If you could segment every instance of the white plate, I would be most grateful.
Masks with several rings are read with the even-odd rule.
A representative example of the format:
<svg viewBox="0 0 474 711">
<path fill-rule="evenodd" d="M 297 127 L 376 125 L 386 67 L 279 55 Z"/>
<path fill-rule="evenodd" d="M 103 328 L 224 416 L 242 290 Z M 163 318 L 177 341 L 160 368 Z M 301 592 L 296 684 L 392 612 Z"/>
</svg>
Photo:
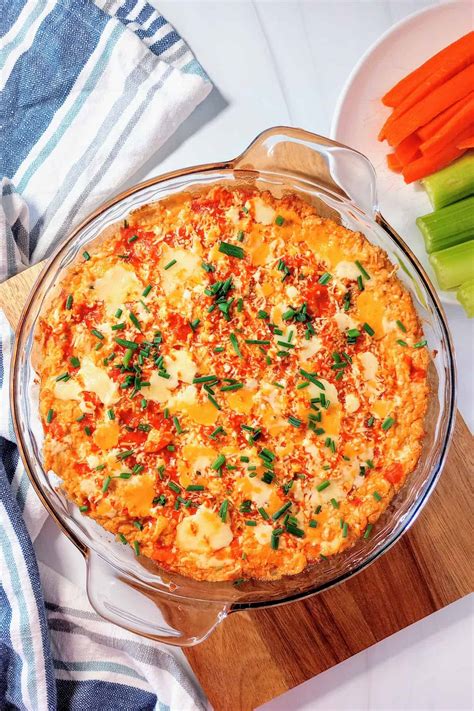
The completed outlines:
<svg viewBox="0 0 474 711">
<path fill-rule="evenodd" d="M 416 13 L 396 24 L 379 39 L 364 55 L 352 71 L 338 100 L 331 128 L 331 136 L 336 140 L 358 150 L 370 159 L 376 171 L 380 211 L 411 248 L 422 264 L 435 285 L 436 281 L 424 248 L 423 240 L 415 222 L 416 218 L 429 212 L 433 209 L 423 188 L 419 183 L 405 184 L 402 177 L 389 170 L 386 163 L 386 155 L 391 150 L 387 143 L 378 141 L 377 136 L 382 125 L 390 113 L 390 109 L 382 105 L 380 98 L 404 76 L 444 47 L 472 29 L 474 17 L 474 5 L 468 0 L 434 6 Z M 454 293 L 436 289 L 443 303 L 458 304 Z"/>
</svg>

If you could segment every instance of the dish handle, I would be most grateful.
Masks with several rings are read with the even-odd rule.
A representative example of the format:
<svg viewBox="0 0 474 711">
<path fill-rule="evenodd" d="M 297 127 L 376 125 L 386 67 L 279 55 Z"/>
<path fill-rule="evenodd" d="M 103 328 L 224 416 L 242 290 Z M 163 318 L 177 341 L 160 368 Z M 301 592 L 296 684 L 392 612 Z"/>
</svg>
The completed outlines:
<svg viewBox="0 0 474 711">
<path fill-rule="evenodd" d="M 87 559 L 87 594 L 92 607 L 103 618 L 129 631 L 166 644 L 182 647 L 191 647 L 205 640 L 224 619 L 230 611 L 230 607 L 221 602 L 192 600 L 157 590 L 153 587 L 132 579 L 106 562 L 95 551 L 89 551 Z"/>
<path fill-rule="evenodd" d="M 350 201 L 368 214 L 375 217 L 378 211 L 375 171 L 371 163 L 364 155 L 349 147 L 327 138 L 302 129 L 283 126 L 271 128 L 259 134 L 246 150 L 232 162 L 233 169 L 243 171 L 254 170 L 266 173 L 285 173 L 303 182 L 320 185 L 323 190 L 328 190 Z"/>
</svg>

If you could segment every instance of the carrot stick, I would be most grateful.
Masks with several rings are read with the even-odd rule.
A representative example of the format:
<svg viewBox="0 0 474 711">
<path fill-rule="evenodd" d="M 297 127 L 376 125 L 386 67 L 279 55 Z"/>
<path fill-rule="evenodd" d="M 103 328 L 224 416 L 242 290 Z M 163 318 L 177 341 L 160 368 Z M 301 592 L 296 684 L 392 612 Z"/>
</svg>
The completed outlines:
<svg viewBox="0 0 474 711">
<path fill-rule="evenodd" d="M 471 127 L 471 132 L 474 131 L 474 98 L 470 98 L 472 99 L 433 136 L 425 142 L 421 144 L 420 149 L 424 155 L 432 155 L 438 152 L 445 146 L 455 141 L 459 134 L 467 128 Z"/>
<path fill-rule="evenodd" d="M 446 109 L 424 126 L 419 128 L 416 132 L 422 141 L 426 141 L 430 138 L 455 115 L 458 111 L 460 109 L 469 102 L 472 96 L 472 93 L 465 97 L 464 97 L 454 104 Z"/>
<path fill-rule="evenodd" d="M 471 92 L 474 85 L 474 63 L 453 77 L 444 84 L 436 89 L 427 97 L 411 108 L 391 125 L 386 132 L 386 137 L 391 146 L 397 146 L 408 136 L 457 101 Z"/>
<path fill-rule="evenodd" d="M 402 173 L 406 184 L 423 178 L 447 166 L 454 160 L 462 155 L 466 149 L 461 149 L 457 147 L 457 143 L 469 137 L 470 133 L 468 128 L 453 142 L 434 155 L 424 156 L 415 160 L 403 168 Z"/>
<path fill-rule="evenodd" d="M 474 61 L 474 32 L 469 32 L 434 55 L 424 63 L 402 79 L 391 89 L 383 96 L 382 101 L 385 106 L 396 107 L 408 96 L 427 78 L 441 67 L 443 67 L 445 73 L 443 81 L 449 78 L 461 70 L 470 63 Z"/>
<path fill-rule="evenodd" d="M 472 134 L 472 135 L 464 139 L 460 140 L 458 138 L 458 142 L 456 142 L 457 148 L 461 149 L 465 149 L 474 148 L 474 134 Z"/>
<path fill-rule="evenodd" d="M 419 151 L 419 147 L 421 142 L 416 134 L 411 134 L 398 145 L 395 151 L 395 154 L 399 160 L 402 165 L 406 165 L 413 160 Z"/>
<path fill-rule="evenodd" d="M 390 170 L 397 173 L 401 173 L 402 171 L 403 166 L 399 159 L 395 153 L 391 153 L 386 156 L 387 164 Z"/>
</svg>

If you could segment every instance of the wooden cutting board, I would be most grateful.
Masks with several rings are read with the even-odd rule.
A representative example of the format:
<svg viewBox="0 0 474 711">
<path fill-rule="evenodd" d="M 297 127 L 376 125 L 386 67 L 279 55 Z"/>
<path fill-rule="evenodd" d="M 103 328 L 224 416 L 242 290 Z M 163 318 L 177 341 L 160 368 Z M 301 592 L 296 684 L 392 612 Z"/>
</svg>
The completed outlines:
<svg viewBox="0 0 474 711">
<path fill-rule="evenodd" d="M 472 437 L 458 412 L 453 441 L 444 471 L 436 489 L 413 527 L 388 553 L 359 575 L 333 589 L 303 601 L 257 611 L 231 614 L 206 642 L 185 652 L 203 688 L 216 711 L 249 711 L 381 640 L 471 592 L 473 588 L 472 559 L 472 519 L 470 505 L 472 495 L 473 449 Z M 13 327 L 17 324 L 22 307 L 41 268 L 36 265 L 0 286 L 0 305 Z"/>
</svg>

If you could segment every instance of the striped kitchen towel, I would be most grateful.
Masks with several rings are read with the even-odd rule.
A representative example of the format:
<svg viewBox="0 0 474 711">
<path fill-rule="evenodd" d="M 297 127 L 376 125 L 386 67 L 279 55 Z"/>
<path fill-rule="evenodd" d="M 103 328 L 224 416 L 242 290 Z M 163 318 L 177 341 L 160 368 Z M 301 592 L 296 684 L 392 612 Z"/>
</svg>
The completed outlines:
<svg viewBox="0 0 474 711">
<path fill-rule="evenodd" d="M 1 5 L 0 23 L 0 282 L 44 256 L 93 208 L 116 192 L 152 155 L 211 90 L 211 84 L 182 38 L 149 3 L 140 0 L 9 0 Z M 55 709 L 137 710 L 154 709 L 180 711 L 208 708 L 206 701 L 181 652 L 167 648 L 124 631 L 100 619 L 91 608 L 84 593 L 53 570 L 37 564 L 32 544 L 47 517 L 19 460 L 8 404 L 8 379 L 13 334 L 0 311 L 0 709 L 51 711 Z"/>
</svg>

